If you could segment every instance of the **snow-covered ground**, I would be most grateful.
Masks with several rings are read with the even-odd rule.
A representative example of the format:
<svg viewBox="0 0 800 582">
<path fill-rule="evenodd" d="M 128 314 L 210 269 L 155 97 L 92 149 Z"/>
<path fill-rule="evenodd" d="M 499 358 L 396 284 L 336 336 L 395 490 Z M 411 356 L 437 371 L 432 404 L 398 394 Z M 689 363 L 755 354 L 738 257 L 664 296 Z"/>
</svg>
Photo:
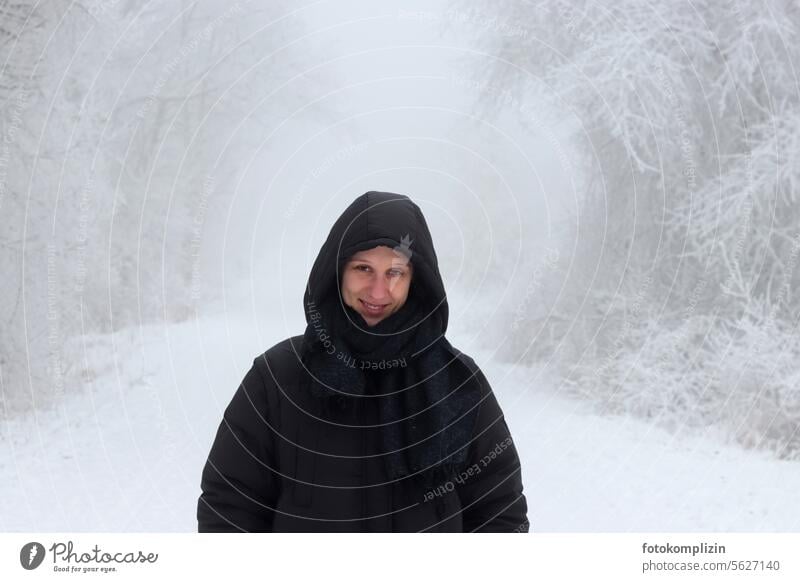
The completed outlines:
<svg viewBox="0 0 800 582">
<path fill-rule="evenodd" d="M 92 379 L 86 389 L 65 399 L 57 409 L 6 422 L 0 434 L 0 531 L 74 531 L 145 532 L 193 531 L 201 470 L 225 406 L 254 357 L 275 343 L 301 331 L 301 320 L 276 321 L 269 336 L 252 323 L 252 318 L 228 314 L 167 326 L 154 325 L 120 331 L 111 336 L 87 337 L 79 347 Z M 587 404 L 558 395 L 557 382 L 536 370 L 494 361 L 489 353 L 469 349 L 469 338 L 451 332 L 450 342 L 476 358 L 497 394 L 522 457 L 524 482 L 534 532 L 624 531 L 800 531 L 800 463 L 777 460 L 767 453 L 748 451 L 710 436 L 679 437 L 633 418 L 597 416 Z"/>
</svg>

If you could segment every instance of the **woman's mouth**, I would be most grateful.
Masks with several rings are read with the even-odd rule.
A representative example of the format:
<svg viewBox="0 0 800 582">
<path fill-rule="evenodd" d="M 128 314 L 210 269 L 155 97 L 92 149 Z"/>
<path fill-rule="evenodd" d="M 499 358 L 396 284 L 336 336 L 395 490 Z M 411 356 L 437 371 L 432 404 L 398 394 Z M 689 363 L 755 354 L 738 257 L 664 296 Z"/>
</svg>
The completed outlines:
<svg viewBox="0 0 800 582">
<path fill-rule="evenodd" d="M 371 315 L 381 315 L 389 305 L 382 305 L 372 304 L 365 301 L 361 299 L 358 299 L 364 307 L 365 312 Z"/>
</svg>

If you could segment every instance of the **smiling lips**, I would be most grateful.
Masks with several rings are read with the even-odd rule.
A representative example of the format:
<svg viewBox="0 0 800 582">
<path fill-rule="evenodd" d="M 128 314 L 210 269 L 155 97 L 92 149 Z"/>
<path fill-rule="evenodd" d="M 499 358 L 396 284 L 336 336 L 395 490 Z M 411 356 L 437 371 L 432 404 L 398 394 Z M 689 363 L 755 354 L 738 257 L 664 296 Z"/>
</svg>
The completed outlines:
<svg viewBox="0 0 800 582">
<path fill-rule="evenodd" d="M 388 305 L 389 304 L 383 305 L 379 305 L 368 303 L 360 298 L 359 300 L 364 307 L 366 312 L 370 315 L 379 315 L 383 313 Z"/>
</svg>

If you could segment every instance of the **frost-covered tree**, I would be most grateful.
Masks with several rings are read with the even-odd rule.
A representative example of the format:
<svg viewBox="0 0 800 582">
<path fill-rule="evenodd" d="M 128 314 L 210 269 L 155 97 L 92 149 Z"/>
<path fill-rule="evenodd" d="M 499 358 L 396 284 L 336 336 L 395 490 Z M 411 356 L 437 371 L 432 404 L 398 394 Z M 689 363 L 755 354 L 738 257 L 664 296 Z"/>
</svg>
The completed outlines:
<svg viewBox="0 0 800 582">
<path fill-rule="evenodd" d="M 541 297 L 541 307 L 517 333 L 527 334 L 511 358 L 526 353 L 559 360 L 568 386 L 617 410 L 632 411 L 676 426 L 722 424 L 744 444 L 773 446 L 783 457 L 800 454 L 800 343 L 797 332 L 800 301 L 797 261 L 800 250 L 800 42 L 800 6 L 791 1 L 742 3 L 730 2 L 554 0 L 542 3 L 523 2 L 475 3 L 475 15 L 498 14 L 500 19 L 525 28 L 525 35 L 493 34 L 479 26 L 482 48 L 499 59 L 486 59 L 485 76 L 493 85 L 523 91 L 526 70 L 541 82 L 535 98 L 554 105 L 577 122 L 573 142 L 586 178 L 571 230 L 565 230 L 563 251 L 571 254 L 568 266 Z"/>
<path fill-rule="evenodd" d="M 5 413 L 51 402 L 78 385 L 77 377 L 91 375 L 78 352 L 67 349 L 71 339 L 147 322 L 180 320 L 190 316 L 200 300 L 213 297 L 219 276 L 204 270 L 200 247 L 213 248 L 204 238 L 208 221 L 224 216 L 244 157 L 262 142 L 265 127 L 276 124 L 297 105 L 287 96 L 308 89 L 308 83 L 281 86 L 297 75 L 308 48 L 286 41 L 303 26 L 284 2 L 264 5 L 248 0 L 222 5 L 208 0 L 159 3 L 101 0 L 38 2 L 25 0 L 0 3 L 0 84 L 2 144 L 0 155 L 0 261 L 3 293 L 0 299 L 0 377 Z"/>
<path fill-rule="evenodd" d="M 66 6 L 55 3 L 16 2 L 0 1 L 0 329 L 0 413 L 7 412 L 21 400 L 32 404 L 37 397 L 29 380 L 31 375 L 29 361 L 41 362 L 39 378 L 45 376 L 47 367 L 53 368 L 58 364 L 48 358 L 60 338 L 49 307 L 54 305 L 55 292 L 53 282 L 57 253 L 50 241 L 53 226 L 48 203 L 36 190 L 39 185 L 31 178 L 36 168 L 49 164 L 52 151 L 41 146 L 40 137 L 42 110 L 34 111 L 44 104 L 50 70 L 42 56 L 51 33 L 58 26 Z M 42 317 L 33 318 L 34 312 Z"/>
</svg>

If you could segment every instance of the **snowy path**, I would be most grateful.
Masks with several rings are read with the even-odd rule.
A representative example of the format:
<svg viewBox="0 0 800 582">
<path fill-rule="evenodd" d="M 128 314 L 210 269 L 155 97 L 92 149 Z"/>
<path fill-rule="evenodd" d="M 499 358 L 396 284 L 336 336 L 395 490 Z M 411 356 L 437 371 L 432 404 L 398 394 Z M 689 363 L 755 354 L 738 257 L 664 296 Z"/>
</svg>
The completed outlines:
<svg viewBox="0 0 800 582">
<path fill-rule="evenodd" d="M 262 337 L 248 320 L 217 317 L 167 327 L 151 326 L 86 340 L 86 355 L 96 376 L 90 388 L 64 401 L 59 409 L 12 421 L 0 427 L 0 531 L 196 531 L 195 512 L 201 469 L 225 406 L 256 355 L 288 335 L 281 321 L 272 337 Z M 487 354 L 468 349 L 457 335 L 449 334 L 452 343 L 474 357 L 483 368 L 500 401 L 520 451 L 532 525 L 535 531 L 800 531 L 800 463 L 783 461 L 707 438 L 679 438 L 637 420 L 595 415 L 582 403 L 553 395 L 552 380 L 537 378 L 535 370 L 487 361 Z M 300 331 L 300 321 L 291 322 Z"/>
</svg>

